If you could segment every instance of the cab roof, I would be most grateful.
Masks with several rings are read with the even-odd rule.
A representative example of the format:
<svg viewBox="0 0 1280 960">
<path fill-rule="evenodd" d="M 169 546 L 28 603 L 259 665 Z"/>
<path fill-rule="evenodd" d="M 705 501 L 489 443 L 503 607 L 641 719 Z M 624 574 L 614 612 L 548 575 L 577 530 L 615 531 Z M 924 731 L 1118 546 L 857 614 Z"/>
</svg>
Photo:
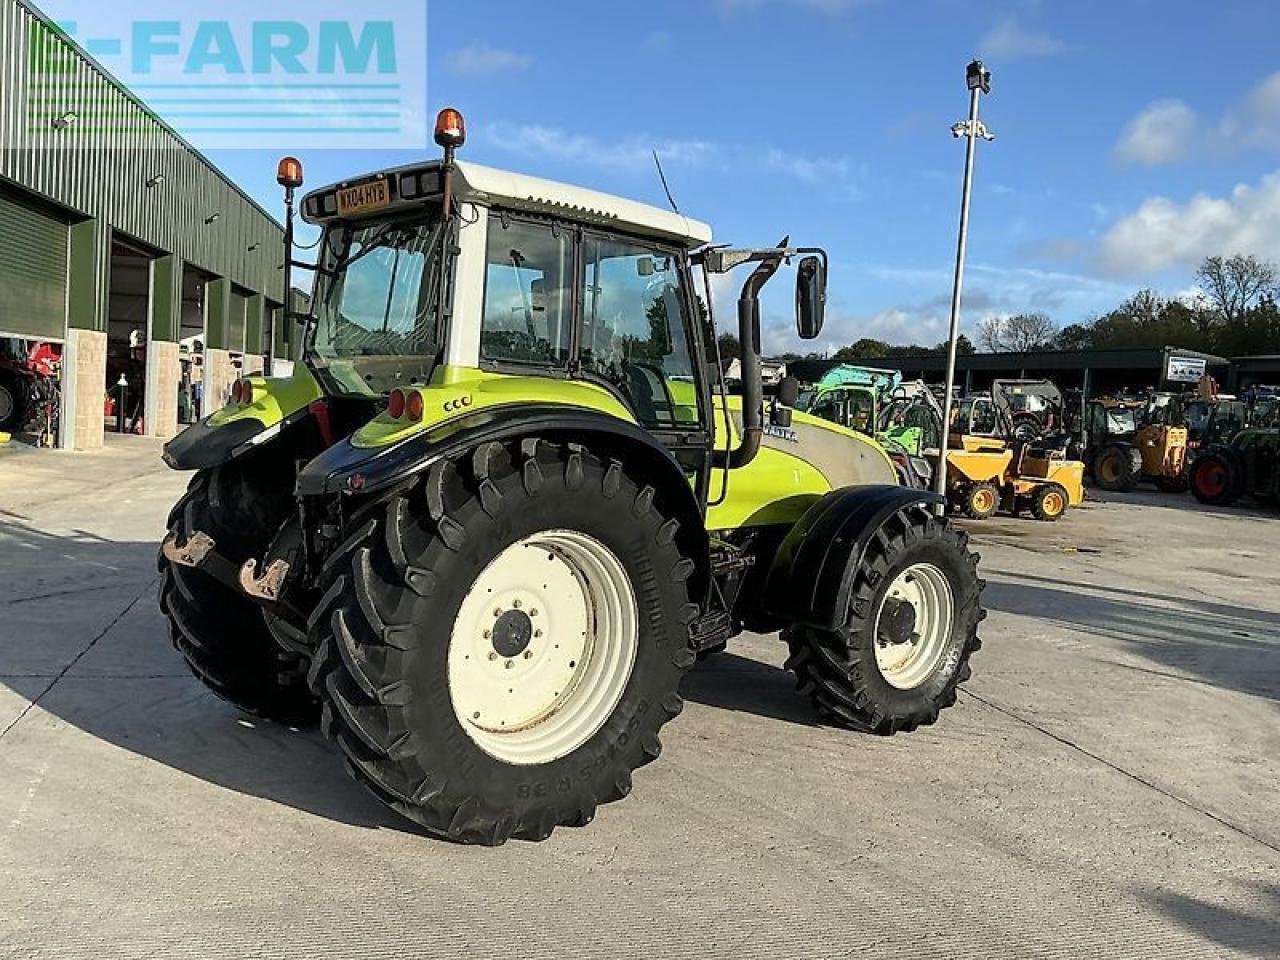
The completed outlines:
<svg viewBox="0 0 1280 960">
<path fill-rule="evenodd" d="M 560 217 L 573 221 L 607 227 L 675 243 L 690 249 L 711 243 L 712 231 L 709 225 L 671 211 L 601 192 L 458 160 L 455 165 L 454 190 L 458 200 Z M 400 186 L 409 178 L 438 172 L 440 161 L 431 161 L 376 172 L 313 191 L 302 202 L 303 215 L 308 222 L 322 224 L 336 219 L 336 204 L 321 204 L 323 195 L 383 177 L 391 181 L 393 194 L 391 210 L 420 202 L 421 197 L 402 201 Z M 433 176 L 425 195 L 438 193 Z M 335 213 L 325 216 L 318 211 L 331 208 Z"/>
</svg>

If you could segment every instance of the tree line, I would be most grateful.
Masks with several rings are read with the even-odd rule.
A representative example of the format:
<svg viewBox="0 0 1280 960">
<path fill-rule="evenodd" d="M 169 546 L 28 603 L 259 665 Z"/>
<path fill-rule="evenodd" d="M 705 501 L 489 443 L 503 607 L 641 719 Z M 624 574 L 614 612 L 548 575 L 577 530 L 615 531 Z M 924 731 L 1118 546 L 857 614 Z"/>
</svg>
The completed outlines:
<svg viewBox="0 0 1280 960">
<path fill-rule="evenodd" d="M 978 323 L 973 341 L 961 334 L 958 353 L 991 352 L 1025 353 L 1034 351 L 1161 347 L 1171 345 L 1226 357 L 1280 353 L 1280 272 L 1274 264 L 1251 255 L 1206 258 L 1196 272 L 1196 294 L 1188 298 L 1166 298 L 1149 289 L 1140 290 L 1112 310 L 1079 323 L 1060 326 L 1048 314 L 1036 312 L 989 318 Z M 847 362 L 946 352 L 947 342 L 932 345 L 896 345 L 865 337 L 831 353 L 805 356 Z M 737 338 L 725 333 L 720 338 L 722 355 L 738 356 Z M 787 353 L 778 360 L 802 359 L 801 355 Z"/>
</svg>

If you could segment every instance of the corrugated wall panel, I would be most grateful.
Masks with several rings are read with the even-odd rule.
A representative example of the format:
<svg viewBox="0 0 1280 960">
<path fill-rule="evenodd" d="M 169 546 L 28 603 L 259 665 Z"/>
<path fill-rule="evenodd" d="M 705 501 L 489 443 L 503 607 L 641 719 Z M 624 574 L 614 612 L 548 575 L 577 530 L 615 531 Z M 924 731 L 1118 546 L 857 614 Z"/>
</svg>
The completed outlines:
<svg viewBox="0 0 1280 960">
<path fill-rule="evenodd" d="M 63 338 L 66 314 L 66 282 L 68 262 L 68 232 L 66 224 L 14 197 L 8 196 L 0 186 L 0 221 L 6 228 L 0 230 L 0 332 L 59 340 Z"/>
<path fill-rule="evenodd" d="M 83 215 L 102 218 L 115 228 L 254 291 L 281 296 L 280 248 L 283 236 L 280 226 L 167 126 L 127 94 L 21 0 L 0 0 L 0 135 L 0 175 Z M 28 69 L 34 61 L 66 69 L 54 77 Z M 70 111 L 77 116 L 66 129 L 55 129 L 54 120 Z M 98 134 L 105 125 L 122 129 L 108 143 Z M 148 189 L 146 182 L 161 173 L 164 182 Z M 222 215 L 212 225 L 204 222 L 215 211 Z"/>
</svg>

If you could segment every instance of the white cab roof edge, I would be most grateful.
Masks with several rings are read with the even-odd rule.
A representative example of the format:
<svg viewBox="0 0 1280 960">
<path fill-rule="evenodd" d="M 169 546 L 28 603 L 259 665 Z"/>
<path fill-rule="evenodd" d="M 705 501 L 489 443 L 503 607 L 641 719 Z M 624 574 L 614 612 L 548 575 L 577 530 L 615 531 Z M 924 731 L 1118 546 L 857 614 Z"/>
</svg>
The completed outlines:
<svg viewBox="0 0 1280 960">
<path fill-rule="evenodd" d="M 461 181 L 456 188 L 461 195 L 476 202 L 519 206 L 552 213 L 561 213 L 570 219 L 596 222 L 680 242 L 689 249 L 711 243 L 712 231 L 709 225 L 674 212 L 601 192 L 461 161 L 456 167 Z"/>
<path fill-rule="evenodd" d="M 488 206 L 499 206 L 564 217 L 571 220 L 611 227 L 679 244 L 688 249 L 704 246 L 712 241 L 712 231 L 709 225 L 674 212 L 617 196 L 575 186 L 462 161 L 457 161 L 454 188 L 458 199 Z M 359 183 L 378 175 L 398 176 L 409 171 L 421 171 L 438 167 L 439 160 L 376 172 L 312 192 L 308 196 Z"/>
</svg>

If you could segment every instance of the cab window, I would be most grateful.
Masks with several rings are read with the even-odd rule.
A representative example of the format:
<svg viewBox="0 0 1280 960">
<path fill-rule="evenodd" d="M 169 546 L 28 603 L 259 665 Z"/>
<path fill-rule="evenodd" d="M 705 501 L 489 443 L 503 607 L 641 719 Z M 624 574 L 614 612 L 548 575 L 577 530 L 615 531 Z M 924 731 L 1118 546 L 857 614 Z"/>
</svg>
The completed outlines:
<svg viewBox="0 0 1280 960">
<path fill-rule="evenodd" d="M 496 218 L 491 216 L 488 229 L 485 299 L 481 330 L 481 357 L 487 361 L 562 366 L 568 363 L 571 341 L 571 303 L 567 283 L 572 274 L 572 232 L 554 229 L 548 224 Z"/>
<path fill-rule="evenodd" d="M 974 402 L 971 412 L 971 430 L 974 435 L 989 436 L 996 434 L 997 429 L 996 412 L 991 400 L 979 399 Z"/>
<path fill-rule="evenodd" d="M 626 396 L 639 421 L 650 428 L 678 428 L 698 426 L 699 413 L 686 331 L 687 323 L 683 278 L 676 257 L 625 240 L 587 235 L 584 240 L 582 287 L 582 330 L 579 359 L 583 372 L 606 379 Z"/>
</svg>

